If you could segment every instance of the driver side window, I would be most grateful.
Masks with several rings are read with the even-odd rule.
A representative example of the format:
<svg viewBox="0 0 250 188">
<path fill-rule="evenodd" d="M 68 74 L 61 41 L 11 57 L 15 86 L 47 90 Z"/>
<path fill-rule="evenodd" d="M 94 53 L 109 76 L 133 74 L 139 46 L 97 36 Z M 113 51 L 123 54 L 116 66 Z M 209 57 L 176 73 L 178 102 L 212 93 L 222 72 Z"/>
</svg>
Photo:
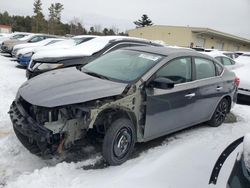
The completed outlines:
<svg viewBox="0 0 250 188">
<path fill-rule="evenodd" d="M 163 77 L 167 78 L 171 80 L 176 84 L 188 82 L 192 80 L 192 73 L 191 58 L 187 57 L 188 58 L 179 58 L 171 61 L 166 65 L 159 70 L 156 74 L 156 77 Z"/>
</svg>

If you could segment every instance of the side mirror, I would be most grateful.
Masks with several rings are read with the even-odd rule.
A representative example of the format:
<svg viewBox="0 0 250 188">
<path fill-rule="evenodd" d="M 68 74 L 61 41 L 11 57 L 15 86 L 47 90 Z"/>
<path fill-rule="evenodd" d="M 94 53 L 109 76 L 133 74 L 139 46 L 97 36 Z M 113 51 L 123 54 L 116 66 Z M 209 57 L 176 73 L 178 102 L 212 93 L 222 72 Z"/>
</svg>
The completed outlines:
<svg viewBox="0 0 250 188">
<path fill-rule="evenodd" d="M 154 88 L 163 89 L 169 89 L 174 88 L 174 82 L 171 80 L 167 78 L 163 77 L 159 77 L 155 79 L 150 82 L 149 85 L 150 86 Z"/>
</svg>

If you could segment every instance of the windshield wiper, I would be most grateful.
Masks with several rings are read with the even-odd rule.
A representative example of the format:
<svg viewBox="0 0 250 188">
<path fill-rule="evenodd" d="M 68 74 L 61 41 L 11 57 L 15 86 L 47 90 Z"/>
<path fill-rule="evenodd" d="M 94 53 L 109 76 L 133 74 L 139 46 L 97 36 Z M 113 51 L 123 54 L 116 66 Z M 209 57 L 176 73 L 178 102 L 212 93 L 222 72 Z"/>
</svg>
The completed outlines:
<svg viewBox="0 0 250 188">
<path fill-rule="evenodd" d="M 100 74 L 94 72 L 83 70 L 84 73 L 89 75 L 103 79 L 110 80 L 110 78 L 106 76 L 104 76 Z"/>
</svg>

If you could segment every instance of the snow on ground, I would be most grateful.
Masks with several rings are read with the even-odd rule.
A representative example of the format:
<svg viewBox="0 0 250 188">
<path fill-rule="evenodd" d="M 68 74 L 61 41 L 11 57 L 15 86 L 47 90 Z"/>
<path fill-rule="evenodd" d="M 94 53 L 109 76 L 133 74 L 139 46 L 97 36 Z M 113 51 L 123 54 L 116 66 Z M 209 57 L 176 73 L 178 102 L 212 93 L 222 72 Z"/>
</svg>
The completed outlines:
<svg viewBox="0 0 250 188">
<path fill-rule="evenodd" d="M 121 188 L 125 187 L 161 188 L 200 188 L 213 187 L 224 188 L 235 159 L 237 154 L 237 151 L 232 154 L 223 167 L 216 187 L 208 184 L 212 168 L 218 157 L 226 146 L 236 139 L 250 132 L 250 115 L 250 106 L 238 105 L 234 106 L 233 113 L 237 115 L 238 123 L 224 124 L 217 128 L 212 128 L 205 125 L 199 126 L 165 137 L 147 143 L 137 144 L 134 157 L 122 165 L 114 167 L 105 167 L 105 165 L 95 165 L 102 161 L 98 153 L 87 159 L 77 162 L 69 162 L 45 161 L 29 153 L 20 143 L 15 136 L 12 130 L 12 125 L 7 114 L 9 107 L 15 96 L 17 89 L 25 80 L 25 70 L 16 67 L 17 63 L 6 57 L 0 55 L 0 187 L 13 188 L 38 188 L 48 187 L 59 188 L 63 187 L 76 188 L 80 187 L 91 188 Z M 237 149 L 240 150 L 242 146 Z"/>
</svg>

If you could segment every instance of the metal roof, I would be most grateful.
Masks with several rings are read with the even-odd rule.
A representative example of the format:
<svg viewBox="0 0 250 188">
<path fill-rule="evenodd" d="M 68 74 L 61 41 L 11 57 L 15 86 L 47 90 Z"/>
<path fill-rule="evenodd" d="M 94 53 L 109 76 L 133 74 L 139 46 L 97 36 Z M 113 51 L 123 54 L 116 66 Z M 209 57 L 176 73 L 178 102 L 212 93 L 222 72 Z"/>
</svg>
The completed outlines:
<svg viewBox="0 0 250 188">
<path fill-rule="evenodd" d="M 240 41 L 238 42 L 246 43 L 250 44 L 250 40 L 230 34 L 223 32 L 215 30 L 209 28 L 205 28 L 191 27 L 192 32 L 195 33 L 201 34 L 205 34 L 221 37 L 231 40 Z"/>
</svg>

